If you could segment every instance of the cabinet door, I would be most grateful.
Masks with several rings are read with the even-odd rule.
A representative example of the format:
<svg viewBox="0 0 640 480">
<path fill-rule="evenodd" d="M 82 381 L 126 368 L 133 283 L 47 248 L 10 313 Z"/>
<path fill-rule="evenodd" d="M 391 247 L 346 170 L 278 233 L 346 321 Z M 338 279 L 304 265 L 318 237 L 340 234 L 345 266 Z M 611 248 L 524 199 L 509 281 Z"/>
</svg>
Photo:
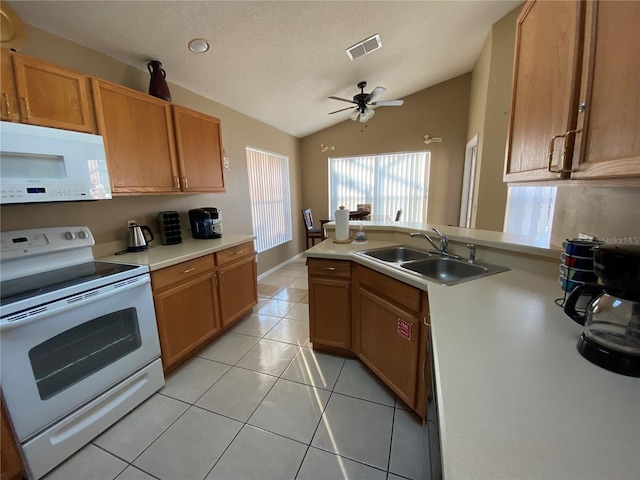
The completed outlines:
<svg viewBox="0 0 640 480">
<path fill-rule="evenodd" d="M 222 158 L 221 124 L 219 119 L 179 106 L 173 106 L 178 157 L 181 172 L 180 183 L 182 191 L 195 192 L 225 192 Z"/>
<path fill-rule="evenodd" d="M 559 138 L 554 141 L 552 170 L 566 169 L 565 173 L 553 173 L 548 170 L 550 143 L 554 136 L 563 134 L 576 128 L 579 82 L 581 65 L 584 21 L 584 2 L 562 1 L 555 2 L 539 1 L 529 1 L 519 16 L 516 31 L 516 45 L 511 110 L 507 147 L 504 181 L 511 182 L 568 178 L 573 144 L 575 136 L 567 135 L 567 155 L 563 155 L 564 138 Z"/>
<path fill-rule="evenodd" d="M 175 286 L 160 293 L 154 293 L 154 300 L 162 354 L 162 361 L 165 373 L 169 371 L 192 352 L 202 345 L 221 329 L 216 317 L 218 309 L 215 287 L 214 273 L 211 272 Z"/>
<path fill-rule="evenodd" d="M 226 326 L 246 313 L 257 303 L 257 280 L 255 260 L 253 255 L 239 262 L 219 268 L 217 273 L 219 289 L 221 318 L 222 325 Z"/>
<path fill-rule="evenodd" d="M 420 320 L 361 286 L 358 291 L 357 298 L 358 305 L 357 309 L 359 317 L 356 323 L 358 330 L 355 334 L 359 339 L 359 357 L 366 364 L 411 408 L 416 409 L 416 393 L 418 381 L 418 371 L 420 343 Z"/>
<path fill-rule="evenodd" d="M 309 275 L 309 316 L 310 340 L 314 346 L 319 345 L 351 349 L 351 284 L 349 280 Z"/>
<path fill-rule="evenodd" d="M 113 193 L 164 193 L 180 191 L 170 103 L 103 80 L 92 79 L 92 84 L 99 132 L 104 138 Z"/>
<path fill-rule="evenodd" d="M 17 99 L 17 95 L 14 76 L 13 65 L 13 55 L 9 50 L 3 49 L 0 52 L 0 58 L 1 62 L 0 69 L 0 92 L 2 97 L 0 107 L 0 118 L 5 121 L 20 121 Z"/>
<path fill-rule="evenodd" d="M 22 122 L 31 124 L 90 133 L 96 133 L 94 114 L 90 100 L 88 80 L 85 75 L 32 58 L 20 55 L 14 55 L 14 70 Z"/>
<path fill-rule="evenodd" d="M 599 1 L 587 3 L 586 39 L 581 102 L 585 104 L 584 112 L 579 115 L 579 127 L 583 132 L 577 136 L 576 157 L 572 167 L 576 170 L 570 177 L 576 179 L 635 177 L 640 176 L 640 40 L 638 32 L 640 24 L 640 2 L 619 2 Z"/>
</svg>

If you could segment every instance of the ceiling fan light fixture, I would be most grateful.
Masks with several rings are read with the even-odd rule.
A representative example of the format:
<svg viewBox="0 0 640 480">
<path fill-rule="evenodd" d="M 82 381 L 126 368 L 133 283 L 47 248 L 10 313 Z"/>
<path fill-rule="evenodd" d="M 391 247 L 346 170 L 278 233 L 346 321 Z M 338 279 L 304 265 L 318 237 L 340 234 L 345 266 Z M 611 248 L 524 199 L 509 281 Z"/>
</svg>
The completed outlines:
<svg viewBox="0 0 640 480">
<path fill-rule="evenodd" d="M 350 118 L 355 121 L 357 120 L 360 113 L 359 109 L 357 108 L 355 108 L 350 115 Z"/>
<path fill-rule="evenodd" d="M 370 107 L 366 107 L 360 117 L 360 122 L 364 123 L 374 116 L 375 112 L 374 110 L 369 108 Z"/>
<path fill-rule="evenodd" d="M 205 53 L 210 50 L 210 45 L 208 41 L 204 39 L 200 38 L 195 38 L 188 42 L 188 49 L 194 53 Z"/>
</svg>

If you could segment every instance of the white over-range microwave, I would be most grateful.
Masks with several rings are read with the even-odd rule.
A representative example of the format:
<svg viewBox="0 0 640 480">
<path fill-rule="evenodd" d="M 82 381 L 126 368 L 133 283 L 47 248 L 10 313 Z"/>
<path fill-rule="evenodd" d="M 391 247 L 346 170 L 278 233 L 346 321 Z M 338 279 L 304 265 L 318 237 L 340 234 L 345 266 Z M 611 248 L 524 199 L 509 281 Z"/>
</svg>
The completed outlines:
<svg viewBox="0 0 640 480">
<path fill-rule="evenodd" d="M 58 129 L 0 121 L 0 183 L 1 191 L 0 204 L 9 204 L 108 199 L 112 197 L 104 144 L 101 136 Z"/>
</svg>

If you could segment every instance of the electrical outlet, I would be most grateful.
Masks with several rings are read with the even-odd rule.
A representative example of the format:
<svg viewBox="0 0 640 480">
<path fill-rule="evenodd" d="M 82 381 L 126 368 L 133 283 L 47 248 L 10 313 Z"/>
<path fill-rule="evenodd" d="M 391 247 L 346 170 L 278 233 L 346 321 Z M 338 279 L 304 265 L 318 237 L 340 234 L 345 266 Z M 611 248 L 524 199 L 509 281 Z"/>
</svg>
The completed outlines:
<svg viewBox="0 0 640 480">
<path fill-rule="evenodd" d="M 591 241 L 594 240 L 594 236 L 587 234 L 583 233 L 579 233 L 578 238 L 579 239 Z"/>
<path fill-rule="evenodd" d="M 127 228 L 129 228 L 132 224 L 136 224 L 138 223 L 134 220 L 127 220 Z"/>
</svg>

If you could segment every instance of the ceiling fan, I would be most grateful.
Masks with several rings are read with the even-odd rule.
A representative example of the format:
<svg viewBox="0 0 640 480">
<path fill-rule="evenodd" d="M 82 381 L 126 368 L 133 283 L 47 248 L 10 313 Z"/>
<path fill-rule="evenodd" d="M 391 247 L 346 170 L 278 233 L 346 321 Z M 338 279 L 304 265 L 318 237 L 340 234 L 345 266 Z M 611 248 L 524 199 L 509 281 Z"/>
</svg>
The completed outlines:
<svg viewBox="0 0 640 480">
<path fill-rule="evenodd" d="M 365 93 L 364 90 L 367 84 L 365 80 L 357 84 L 357 86 L 361 91 L 360 93 L 355 95 L 352 100 L 346 99 L 334 96 L 327 97 L 329 98 L 355 104 L 356 108 L 350 107 L 345 108 L 328 113 L 333 114 L 353 108 L 350 118 L 355 121 L 360 115 L 360 122 L 364 123 L 374 115 L 375 113 L 373 109 L 369 108 L 369 105 L 376 106 L 402 106 L 405 100 L 372 101 L 377 97 L 386 91 L 386 88 L 378 86 L 370 93 Z"/>
</svg>

